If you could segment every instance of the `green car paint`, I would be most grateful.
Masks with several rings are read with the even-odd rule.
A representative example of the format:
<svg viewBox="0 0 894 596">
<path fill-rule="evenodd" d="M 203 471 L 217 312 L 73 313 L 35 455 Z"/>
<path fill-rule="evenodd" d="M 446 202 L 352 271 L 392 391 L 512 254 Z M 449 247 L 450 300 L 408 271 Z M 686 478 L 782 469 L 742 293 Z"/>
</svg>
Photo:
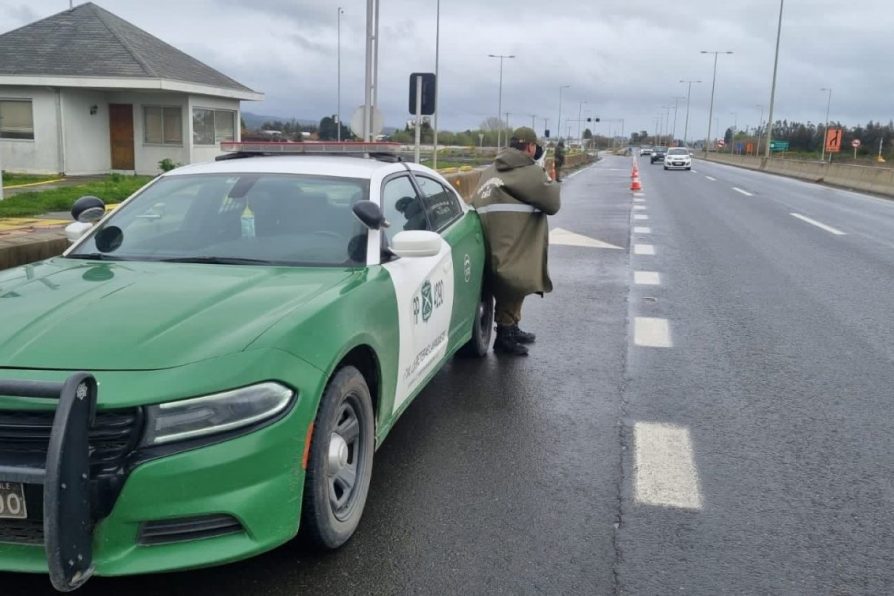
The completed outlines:
<svg viewBox="0 0 894 596">
<path fill-rule="evenodd" d="M 241 266 L 134 261 L 100 262 L 71 258 L 60 258 L 1 272 L 0 275 L 0 376 L 11 379 L 60 381 L 76 370 L 91 370 L 100 384 L 98 409 L 104 410 L 177 401 L 275 379 L 298 393 L 293 406 L 277 421 L 248 434 L 145 461 L 131 470 L 110 514 L 98 522 L 93 537 L 93 558 L 98 575 L 118 575 L 193 568 L 243 559 L 278 546 L 298 533 L 305 476 L 301 463 L 310 426 L 327 382 L 343 360 L 359 353 L 369 355 L 377 370 L 370 383 L 376 410 L 376 442 L 380 445 L 397 419 L 440 368 L 443 358 L 396 409 L 394 401 L 398 375 L 399 323 L 393 279 L 383 264 L 356 268 Z M 446 358 L 470 339 L 481 288 L 484 252 L 478 215 L 469 210 L 442 235 L 450 246 L 454 289 Z M 240 521 L 246 532 L 185 542 L 146 546 L 137 543 L 141 523 L 224 511 Z M 42 545 L 0 544 L 0 570 L 47 572 Z M 0 396 L 0 410 L 53 409 L 50 401 Z"/>
</svg>

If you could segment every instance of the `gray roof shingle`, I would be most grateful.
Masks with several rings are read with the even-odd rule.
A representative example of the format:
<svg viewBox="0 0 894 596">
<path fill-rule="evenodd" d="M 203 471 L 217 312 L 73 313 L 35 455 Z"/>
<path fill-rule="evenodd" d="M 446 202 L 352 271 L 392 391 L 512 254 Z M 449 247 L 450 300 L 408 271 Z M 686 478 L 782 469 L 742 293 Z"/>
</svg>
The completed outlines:
<svg viewBox="0 0 894 596">
<path fill-rule="evenodd" d="M 100 7 L 89 2 L 1 35 L 0 36 L 0 75 L 25 75 L 167 79 L 245 92 L 254 91 Z"/>
</svg>

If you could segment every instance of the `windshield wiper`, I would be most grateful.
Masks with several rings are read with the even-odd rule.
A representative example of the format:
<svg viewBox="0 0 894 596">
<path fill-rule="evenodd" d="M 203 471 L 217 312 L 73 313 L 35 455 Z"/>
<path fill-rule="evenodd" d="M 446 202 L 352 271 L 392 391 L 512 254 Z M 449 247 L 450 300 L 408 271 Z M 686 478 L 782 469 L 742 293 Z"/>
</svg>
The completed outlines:
<svg viewBox="0 0 894 596">
<path fill-rule="evenodd" d="M 267 265 L 272 264 L 271 261 L 259 259 L 232 257 L 198 256 L 192 257 L 180 257 L 159 259 L 160 262 L 179 263 L 194 263 L 217 264 L 237 265 L 242 264 L 254 264 Z"/>
<path fill-rule="evenodd" d="M 72 258 L 89 260 L 108 261 L 122 261 L 127 259 L 120 257 L 102 253 L 87 253 L 81 254 L 75 253 L 70 255 L 66 258 Z"/>
</svg>

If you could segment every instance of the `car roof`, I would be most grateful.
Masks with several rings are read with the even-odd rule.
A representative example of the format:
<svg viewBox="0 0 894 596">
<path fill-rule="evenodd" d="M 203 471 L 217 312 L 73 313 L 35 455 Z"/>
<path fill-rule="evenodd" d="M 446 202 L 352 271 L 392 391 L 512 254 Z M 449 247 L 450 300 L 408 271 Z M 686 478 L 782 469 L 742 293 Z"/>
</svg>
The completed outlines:
<svg viewBox="0 0 894 596">
<path fill-rule="evenodd" d="M 399 171 L 404 169 L 404 165 L 399 162 L 382 161 L 378 159 L 356 156 L 323 155 L 258 155 L 187 165 L 168 172 L 165 176 L 172 176 L 196 174 L 231 173 L 269 173 L 317 175 L 367 179 L 372 177 L 375 172 L 384 171 Z M 429 169 L 413 164 L 409 164 L 414 169 Z"/>
</svg>

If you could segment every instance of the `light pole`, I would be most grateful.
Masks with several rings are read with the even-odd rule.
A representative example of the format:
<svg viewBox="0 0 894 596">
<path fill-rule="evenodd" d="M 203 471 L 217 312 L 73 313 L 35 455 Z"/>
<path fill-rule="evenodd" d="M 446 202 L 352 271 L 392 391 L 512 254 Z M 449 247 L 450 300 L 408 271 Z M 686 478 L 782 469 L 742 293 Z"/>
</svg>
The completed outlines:
<svg viewBox="0 0 894 596">
<path fill-rule="evenodd" d="M 821 88 L 820 91 L 828 91 L 827 107 L 826 111 L 824 132 L 821 141 L 822 148 L 821 161 L 824 161 L 825 151 L 825 139 L 828 135 L 829 121 L 829 115 L 831 99 L 832 89 L 830 88 Z"/>
<path fill-rule="evenodd" d="M 737 112 L 730 112 L 729 114 L 734 116 L 734 124 L 732 129 L 730 143 L 731 147 L 730 152 L 732 154 L 734 153 L 735 141 L 735 136 L 737 128 Z"/>
<path fill-rule="evenodd" d="M 701 51 L 702 54 L 714 54 L 714 62 L 712 88 L 709 112 L 708 133 L 704 150 L 705 152 L 705 156 L 707 156 L 708 146 L 710 142 L 711 134 L 711 127 L 713 111 L 713 104 L 716 81 L 717 59 L 719 54 L 733 54 L 733 51 Z"/>
<path fill-rule="evenodd" d="M 768 160 L 770 156 L 770 149 L 772 138 L 772 130 L 773 112 L 775 96 L 775 92 L 778 64 L 778 59 L 781 36 L 782 17 L 783 15 L 784 0 L 780 0 L 779 16 L 774 64 L 769 109 L 767 131 L 767 141 L 765 149 L 765 156 Z"/>
<path fill-rule="evenodd" d="M 757 104 L 754 106 L 760 108 L 760 119 L 758 124 L 757 133 L 757 145 L 755 148 L 755 157 L 760 153 L 760 144 L 763 133 L 763 114 L 764 106 L 761 104 Z"/>
<path fill-rule="evenodd" d="M 340 29 L 341 15 L 345 12 L 340 5 L 337 9 L 337 139 L 340 143 L 342 139 L 341 130 L 341 111 L 340 88 L 340 84 L 341 80 L 340 75 L 341 71 L 340 66 L 341 62 L 340 59 L 340 38 L 341 40 Z"/>
<path fill-rule="evenodd" d="M 536 123 L 535 125 L 536 114 L 530 114 L 530 116 L 532 119 L 532 125 L 531 127 L 533 131 L 534 129 L 536 134 Z"/>
<path fill-rule="evenodd" d="M 559 87 L 559 107 L 557 124 L 557 128 L 558 140 L 561 141 L 561 122 L 562 100 L 562 95 L 563 89 L 572 87 L 570 85 L 563 85 Z"/>
<path fill-rule="evenodd" d="M 674 96 L 674 116 L 672 132 L 672 137 L 671 141 L 674 145 L 676 142 L 676 128 L 677 120 L 678 104 L 679 100 L 686 99 L 678 96 Z"/>
<path fill-rule="evenodd" d="M 501 112 L 502 114 L 502 84 L 503 62 L 504 59 L 511 59 L 516 57 L 513 55 L 499 55 L 489 54 L 488 56 L 492 58 L 499 58 L 500 62 L 500 75 L 499 84 L 498 107 L 497 118 L 500 122 L 500 126 L 498 129 L 497 148 L 502 147 L 501 139 L 502 125 Z"/>
<path fill-rule="evenodd" d="M 688 124 L 690 108 L 691 91 L 691 87 L 693 83 L 699 84 L 703 81 L 697 80 L 680 80 L 679 82 L 688 84 L 687 96 L 686 111 L 686 115 L 684 129 L 684 146 L 688 147 Z"/>
<path fill-rule="evenodd" d="M 439 47 L 440 25 L 440 0 L 437 0 L 436 7 L 436 42 L 435 65 L 435 110 L 433 122 L 433 148 L 432 167 L 437 170 L 438 142 L 438 115 L 439 111 L 438 96 L 438 90 L 440 86 L 439 75 Z"/>
<path fill-rule="evenodd" d="M 674 106 L 661 106 L 661 108 L 665 110 L 665 116 L 663 120 L 663 137 L 667 137 L 667 132 L 669 131 L 670 123 L 670 111 Z M 670 143 L 667 143 L 663 146 L 670 146 Z"/>
<path fill-rule="evenodd" d="M 582 141 L 581 132 L 581 120 L 582 106 L 588 102 L 583 100 L 579 102 L 578 126 L 578 142 L 583 145 Z"/>
</svg>

